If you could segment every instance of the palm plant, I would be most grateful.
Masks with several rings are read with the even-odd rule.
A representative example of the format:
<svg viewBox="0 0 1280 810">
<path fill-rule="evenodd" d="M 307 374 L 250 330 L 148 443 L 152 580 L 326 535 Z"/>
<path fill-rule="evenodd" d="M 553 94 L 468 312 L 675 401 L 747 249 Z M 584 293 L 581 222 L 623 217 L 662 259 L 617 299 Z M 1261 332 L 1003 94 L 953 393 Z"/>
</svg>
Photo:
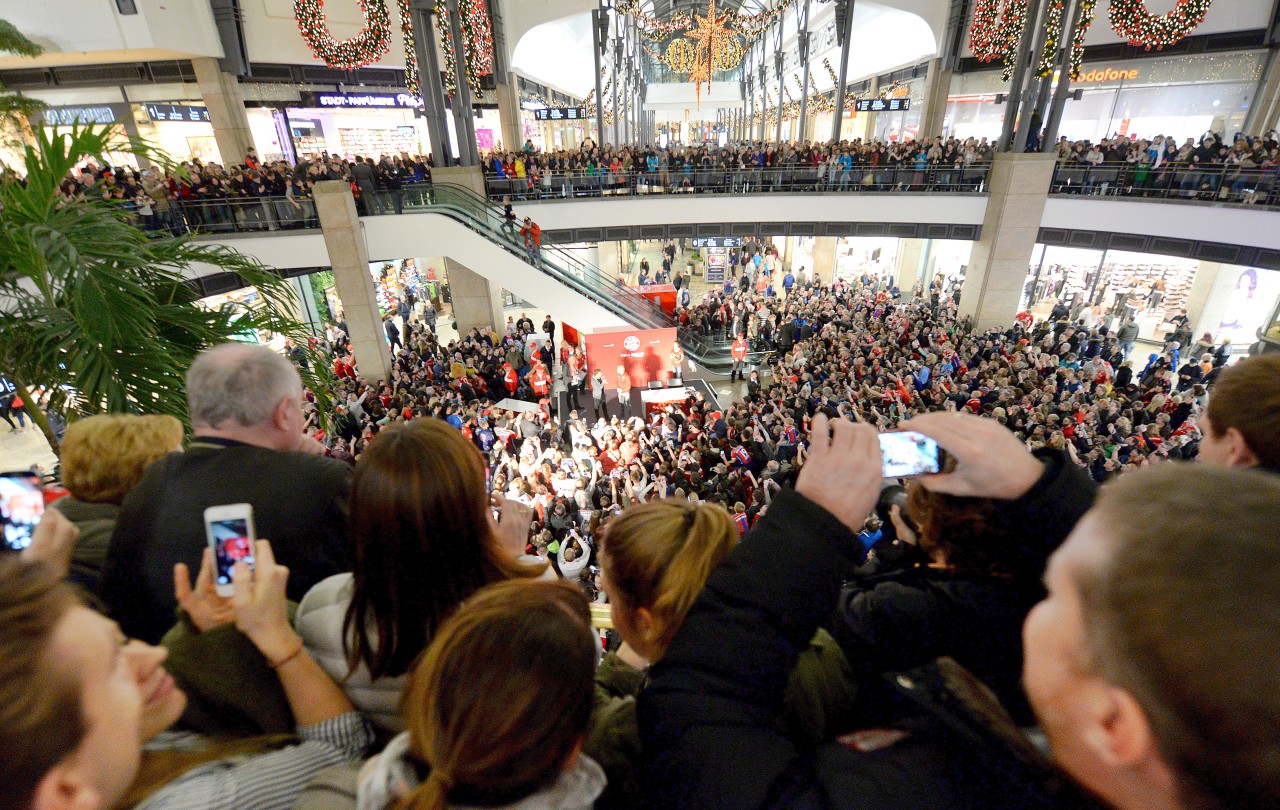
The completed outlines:
<svg viewBox="0 0 1280 810">
<path fill-rule="evenodd" d="M 71 170 L 89 157 L 129 150 L 167 164 L 167 159 L 143 143 L 126 141 L 116 129 L 89 125 L 61 135 L 38 129 L 24 154 L 26 182 L 0 182 L 0 365 L 17 382 L 47 385 L 52 391 L 51 405 L 66 412 L 70 420 L 81 414 L 128 411 L 171 414 L 186 419 L 183 375 L 198 352 L 207 347 L 264 331 L 293 337 L 299 346 L 307 346 L 306 334 L 294 315 L 294 290 L 288 282 L 256 260 L 223 245 L 195 243 L 190 237 L 149 234 L 136 225 L 126 208 L 90 194 L 67 200 L 58 188 Z M 191 281 L 197 268 L 202 272 L 232 272 L 260 294 L 254 305 L 237 309 L 212 309 L 200 304 L 200 292 Z M 312 362 L 303 380 L 323 397 L 327 364 Z M 53 437 L 27 390 L 19 388 L 29 413 L 53 444 Z"/>
</svg>

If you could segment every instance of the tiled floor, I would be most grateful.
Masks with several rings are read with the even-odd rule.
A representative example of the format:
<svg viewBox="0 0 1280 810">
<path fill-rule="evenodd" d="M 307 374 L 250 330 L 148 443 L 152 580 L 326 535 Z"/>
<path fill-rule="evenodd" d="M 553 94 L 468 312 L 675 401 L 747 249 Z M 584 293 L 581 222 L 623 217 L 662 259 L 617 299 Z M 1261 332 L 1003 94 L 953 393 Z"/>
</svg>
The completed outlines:
<svg viewBox="0 0 1280 810">
<path fill-rule="evenodd" d="M 24 432 L 19 433 L 10 429 L 7 423 L 0 422 L 0 471 L 11 471 L 28 470 L 37 465 L 45 472 L 51 472 L 57 463 L 57 459 L 45 437 L 38 429 L 29 424 Z"/>
</svg>

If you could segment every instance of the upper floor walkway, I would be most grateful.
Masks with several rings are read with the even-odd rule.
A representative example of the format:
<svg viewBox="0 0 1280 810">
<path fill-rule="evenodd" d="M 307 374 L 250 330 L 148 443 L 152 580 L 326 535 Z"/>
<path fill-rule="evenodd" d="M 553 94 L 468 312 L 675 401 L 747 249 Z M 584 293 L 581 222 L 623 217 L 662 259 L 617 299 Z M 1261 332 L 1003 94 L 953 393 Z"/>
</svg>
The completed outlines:
<svg viewBox="0 0 1280 810">
<path fill-rule="evenodd" d="M 571 243 L 708 236 L 860 236 L 976 240 L 981 238 L 988 197 L 981 178 L 972 183 L 868 185 L 858 182 L 845 189 L 808 184 L 763 182 L 672 193 L 638 184 L 620 193 L 578 193 L 579 186 L 527 193 L 511 200 L 519 219 L 529 215 L 539 224 L 548 243 Z M 1134 251 L 1280 270 L 1280 208 L 1272 190 L 1257 185 L 1236 202 L 1230 184 L 1214 190 L 1183 188 L 1176 182 L 1161 188 L 1136 188 L 1119 177 L 1094 177 L 1059 172 L 1039 222 L 1039 241 L 1050 245 Z M 215 239 L 222 233 L 286 232 L 319 227 L 308 199 L 250 198 L 175 204 L 171 224 Z M 437 194 L 426 185 L 366 193 L 360 204 L 368 219 L 380 215 L 423 213 L 438 205 Z M 309 266 L 310 252 L 280 245 L 265 252 L 264 261 L 283 270 Z M 406 231 L 406 236 L 429 240 L 418 222 L 407 216 L 399 222 L 379 222 L 378 232 Z M 401 258 L 386 252 L 392 244 L 379 239 L 368 244 L 373 259 Z M 417 255 L 447 255 L 447 250 L 434 253 L 423 243 Z"/>
</svg>

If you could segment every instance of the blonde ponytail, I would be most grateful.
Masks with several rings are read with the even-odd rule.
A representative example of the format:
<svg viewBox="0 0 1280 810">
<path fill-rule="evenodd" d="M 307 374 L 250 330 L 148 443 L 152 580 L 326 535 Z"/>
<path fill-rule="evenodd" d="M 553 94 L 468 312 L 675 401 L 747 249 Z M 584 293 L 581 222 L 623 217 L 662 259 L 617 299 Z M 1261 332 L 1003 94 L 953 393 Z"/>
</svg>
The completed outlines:
<svg viewBox="0 0 1280 810">
<path fill-rule="evenodd" d="M 453 780 L 441 769 L 432 769 L 427 779 L 397 805 L 397 810 L 447 810 L 449 803 L 449 792 L 453 786 Z"/>
<path fill-rule="evenodd" d="M 651 659 L 656 660 L 668 646 L 711 573 L 728 555 L 739 539 L 739 534 L 728 513 L 721 507 L 708 504 L 700 505 L 665 499 L 627 509 L 609 524 L 602 543 L 603 562 L 611 588 L 610 598 L 628 610 L 647 609 L 652 617 L 652 630 L 648 639 Z"/>
</svg>

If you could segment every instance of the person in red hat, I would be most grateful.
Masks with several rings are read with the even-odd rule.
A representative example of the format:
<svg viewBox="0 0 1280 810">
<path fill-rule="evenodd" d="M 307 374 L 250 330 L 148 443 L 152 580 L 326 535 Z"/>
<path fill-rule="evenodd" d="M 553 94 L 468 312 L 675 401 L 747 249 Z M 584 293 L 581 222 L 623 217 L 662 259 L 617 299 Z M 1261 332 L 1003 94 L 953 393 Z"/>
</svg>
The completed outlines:
<svg viewBox="0 0 1280 810">
<path fill-rule="evenodd" d="M 518 373 L 508 361 L 502 365 L 503 373 L 503 380 L 509 396 L 514 396 L 518 387 Z"/>
<path fill-rule="evenodd" d="M 536 398 L 541 399 L 549 395 L 551 383 L 551 377 L 546 368 L 541 362 L 536 362 L 529 376 L 529 381 Z"/>
</svg>

